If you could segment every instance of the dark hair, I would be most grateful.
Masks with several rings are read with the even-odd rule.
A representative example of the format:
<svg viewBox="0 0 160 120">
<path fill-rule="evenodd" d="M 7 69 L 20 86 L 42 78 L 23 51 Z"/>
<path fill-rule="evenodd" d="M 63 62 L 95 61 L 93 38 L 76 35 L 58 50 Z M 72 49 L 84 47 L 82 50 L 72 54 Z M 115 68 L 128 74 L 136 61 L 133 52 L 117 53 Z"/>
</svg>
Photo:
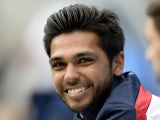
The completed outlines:
<svg viewBox="0 0 160 120">
<path fill-rule="evenodd" d="M 74 4 L 76 5 L 71 5 L 62 9 L 61 9 L 57 12 L 53 13 L 48 19 L 44 29 L 45 34 L 44 39 L 44 43 L 45 49 L 49 57 L 50 57 L 50 48 L 52 39 L 56 36 L 62 33 L 66 33 L 71 32 L 77 30 L 85 31 L 89 31 L 93 32 L 97 34 L 99 38 L 99 43 L 100 47 L 104 50 L 110 62 L 112 61 L 113 57 L 117 55 L 120 51 L 123 51 L 124 45 L 124 37 L 123 32 L 120 26 L 119 25 L 119 20 L 117 15 L 111 11 L 107 9 L 99 10 L 95 7 L 89 7 L 85 5 L 79 4 Z"/>
<path fill-rule="evenodd" d="M 155 26 L 158 32 L 160 33 L 160 1 L 156 1 L 156 2 L 151 3 L 148 8 L 147 13 L 148 16 L 152 18 L 153 18 Z"/>
</svg>

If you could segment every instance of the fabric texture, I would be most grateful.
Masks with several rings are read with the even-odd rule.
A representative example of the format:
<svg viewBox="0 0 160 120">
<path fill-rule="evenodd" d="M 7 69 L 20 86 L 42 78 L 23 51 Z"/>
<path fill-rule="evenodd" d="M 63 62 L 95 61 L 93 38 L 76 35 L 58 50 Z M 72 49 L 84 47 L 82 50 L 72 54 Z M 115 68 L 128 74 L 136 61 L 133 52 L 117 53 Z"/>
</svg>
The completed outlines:
<svg viewBox="0 0 160 120">
<path fill-rule="evenodd" d="M 95 111 L 93 105 L 92 107 L 90 107 L 94 109 L 89 109 L 81 113 L 81 117 L 77 117 L 80 116 L 78 112 L 75 116 L 74 119 L 75 120 L 153 120 L 148 118 L 150 114 L 150 117 L 152 112 L 152 116 L 153 119 L 154 114 L 153 113 L 158 111 L 158 108 L 160 112 L 160 105 L 157 104 L 158 102 L 159 104 L 160 100 L 157 96 L 157 99 L 152 102 L 153 99 L 152 98 L 153 95 L 149 92 L 145 90 L 145 89 L 140 82 L 137 76 L 132 72 L 125 72 L 121 77 L 117 77 L 113 79 L 112 87 L 111 87 L 109 95 L 107 93 L 107 97 L 101 107 L 95 106 L 100 109 L 96 110 Z M 156 108 L 151 106 L 156 104 L 159 106 L 154 112 L 154 108 Z M 160 120 L 160 113 L 158 116 Z M 90 114 L 85 114 L 85 113 L 89 113 Z M 150 109 L 151 107 L 152 109 L 152 111 Z M 150 111 L 151 111 L 151 112 L 147 112 Z M 93 115 L 94 113 L 94 117 Z"/>
</svg>

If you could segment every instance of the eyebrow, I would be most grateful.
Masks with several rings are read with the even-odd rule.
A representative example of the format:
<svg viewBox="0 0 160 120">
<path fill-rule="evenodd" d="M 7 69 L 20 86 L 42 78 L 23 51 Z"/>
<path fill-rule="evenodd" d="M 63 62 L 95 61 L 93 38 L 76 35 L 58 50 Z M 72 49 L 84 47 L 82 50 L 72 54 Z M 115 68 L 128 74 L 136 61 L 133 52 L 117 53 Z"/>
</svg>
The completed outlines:
<svg viewBox="0 0 160 120">
<path fill-rule="evenodd" d="M 60 57 L 52 57 L 49 59 L 49 63 L 53 62 L 54 61 L 59 61 L 63 59 Z"/>
<path fill-rule="evenodd" d="M 83 52 L 76 54 L 73 58 L 75 59 L 86 56 L 92 56 L 96 58 L 98 58 L 98 56 L 91 52 L 87 51 L 84 52 Z M 56 61 L 62 61 L 64 59 L 60 56 L 54 56 L 56 57 L 51 57 L 49 60 L 49 62 Z"/>
<path fill-rule="evenodd" d="M 84 52 L 80 53 L 79 53 L 74 56 L 75 59 L 80 57 L 87 56 L 94 56 L 96 59 L 98 56 L 91 52 L 87 51 Z"/>
</svg>

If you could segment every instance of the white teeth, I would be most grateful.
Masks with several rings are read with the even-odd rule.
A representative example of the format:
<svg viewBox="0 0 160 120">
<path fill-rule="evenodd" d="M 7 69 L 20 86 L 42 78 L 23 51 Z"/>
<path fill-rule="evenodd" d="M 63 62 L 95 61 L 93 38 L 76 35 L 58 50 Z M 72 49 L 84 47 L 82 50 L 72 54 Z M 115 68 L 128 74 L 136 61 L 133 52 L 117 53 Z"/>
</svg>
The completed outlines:
<svg viewBox="0 0 160 120">
<path fill-rule="evenodd" d="M 85 87 L 81 87 L 79 88 L 68 90 L 68 94 L 75 94 L 81 92 L 85 90 Z"/>
</svg>

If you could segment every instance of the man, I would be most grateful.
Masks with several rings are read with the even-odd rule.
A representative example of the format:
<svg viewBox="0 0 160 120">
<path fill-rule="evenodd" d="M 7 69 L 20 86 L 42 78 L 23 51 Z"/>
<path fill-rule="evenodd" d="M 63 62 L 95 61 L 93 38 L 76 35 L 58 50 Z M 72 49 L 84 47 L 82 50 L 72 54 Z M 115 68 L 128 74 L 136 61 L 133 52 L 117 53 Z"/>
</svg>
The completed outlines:
<svg viewBox="0 0 160 120">
<path fill-rule="evenodd" d="M 158 1 L 153 3 L 148 7 L 147 16 L 148 14 L 148 18 L 146 22 L 145 29 L 145 35 L 149 42 L 149 46 L 147 51 L 146 54 L 147 58 L 152 62 L 153 66 L 154 70 L 155 68 L 155 72 L 156 72 L 159 79 L 160 81 L 160 1 Z"/>
<path fill-rule="evenodd" d="M 54 83 L 55 89 L 58 94 L 61 98 L 69 107 L 69 108 L 77 113 L 75 116 L 74 120 L 141 120 L 145 120 L 151 118 L 160 118 L 160 100 L 155 96 L 145 90 L 138 79 L 134 73 L 130 72 L 122 73 L 124 65 L 124 54 L 123 50 L 124 44 L 124 37 L 123 32 L 119 24 L 117 15 L 111 11 L 106 9 L 100 10 L 94 7 L 90 7 L 79 4 L 71 5 L 60 10 L 54 13 L 48 18 L 47 23 L 44 29 L 45 34 L 44 39 L 44 43 L 45 49 L 50 59 L 49 61 L 51 68 L 52 72 L 52 76 Z"/>
</svg>

